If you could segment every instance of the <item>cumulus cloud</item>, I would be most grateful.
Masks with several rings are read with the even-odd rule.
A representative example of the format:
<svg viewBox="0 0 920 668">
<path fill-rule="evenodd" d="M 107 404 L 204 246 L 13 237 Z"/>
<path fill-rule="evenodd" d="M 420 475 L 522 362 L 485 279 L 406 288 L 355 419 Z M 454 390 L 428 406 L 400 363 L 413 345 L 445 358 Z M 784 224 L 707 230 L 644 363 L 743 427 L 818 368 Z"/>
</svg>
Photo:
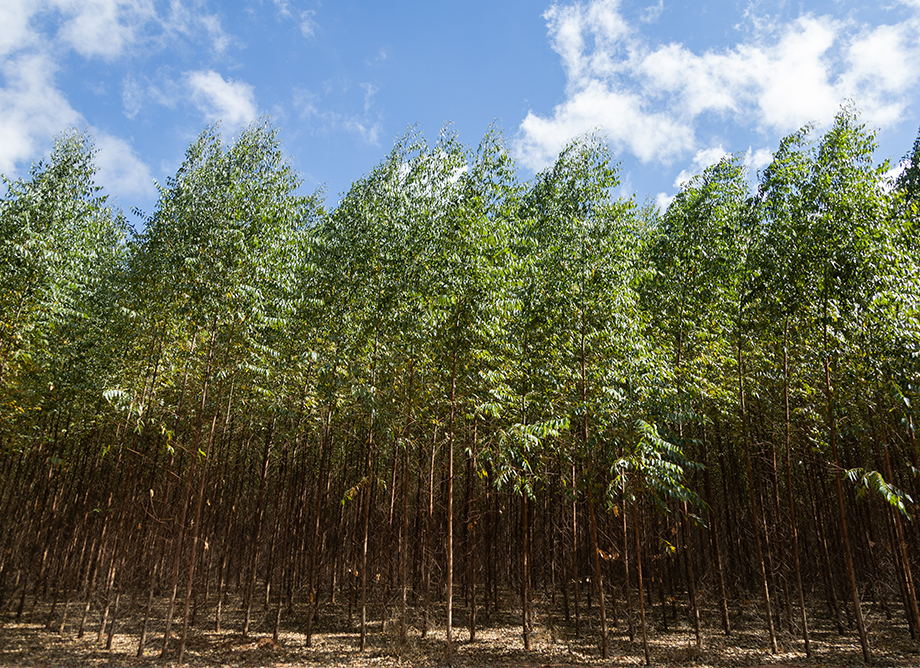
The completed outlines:
<svg viewBox="0 0 920 668">
<path fill-rule="evenodd" d="M 156 19 L 156 13 L 151 0 L 82 0 L 76 1 L 58 0 L 51 3 L 62 14 L 63 20 L 57 37 L 85 57 L 100 57 L 111 59 L 123 54 L 127 47 L 137 42 L 146 25 Z"/>
<path fill-rule="evenodd" d="M 153 198 L 156 194 L 153 177 L 148 166 L 140 158 L 127 141 L 93 128 L 97 152 L 95 161 L 98 169 L 98 182 L 104 184 L 108 190 L 123 195 Z"/>
<path fill-rule="evenodd" d="M 694 176 L 703 172 L 706 168 L 716 164 L 721 160 L 730 154 L 720 144 L 719 146 L 698 150 L 692 161 L 690 168 L 681 171 L 676 178 L 673 184 L 675 188 L 681 188 Z"/>
<path fill-rule="evenodd" d="M 517 150 L 524 164 L 536 168 L 549 163 L 572 137 L 595 128 L 603 128 L 613 146 L 621 150 L 625 148 L 644 161 L 665 157 L 676 157 L 694 145 L 693 133 L 689 128 L 666 113 L 655 111 L 642 96 L 634 93 L 612 90 L 601 82 L 594 81 L 570 96 L 568 100 L 556 107 L 552 118 L 543 118 L 531 112 L 523 119 Z"/>
<path fill-rule="evenodd" d="M 3 0 L 0 4 L 0 171 L 10 176 L 48 151 L 55 136 L 68 128 L 89 126 L 86 118 L 73 106 L 56 81 L 61 64 L 74 55 L 87 60 L 112 60 L 150 48 L 155 50 L 174 42 L 177 35 L 187 39 L 205 38 L 220 53 L 230 42 L 217 17 L 203 12 L 199 5 L 172 0 L 168 3 L 157 3 L 153 0 Z M 98 151 L 97 159 L 101 180 L 112 193 L 130 196 L 155 196 L 150 170 L 126 140 L 93 128 Z M 170 97 L 147 82 L 141 82 L 129 76 L 122 83 L 122 101 L 127 118 L 134 118 L 147 100 L 167 104 Z M 246 104 L 232 104 L 232 96 L 221 97 L 219 86 L 208 87 L 206 78 L 198 90 L 200 103 L 222 112 L 229 111 L 234 122 L 240 115 L 255 117 Z"/>
<path fill-rule="evenodd" d="M 750 146 L 744 156 L 743 163 L 752 173 L 756 173 L 764 168 L 772 162 L 773 156 L 772 150 L 767 148 L 754 149 Z"/>
<path fill-rule="evenodd" d="M 700 150 L 697 129 L 704 119 L 714 117 L 731 120 L 766 134 L 791 132 L 810 121 L 829 121 L 845 99 L 856 99 L 869 123 L 884 126 L 901 120 L 920 80 L 920 13 L 898 24 L 870 26 L 828 16 L 802 15 L 784 24 L 749 16 L 753 28 L 744 42 L 699 53 L 680 43 L 656 44 L 642 32 L 641 24 L 655 18 L 665 5 L 650 6 L 633 25 L 620 12 L 620 0 L 593 0 L 585 4 L 554 4 L 544 15 L 553 49 L 559 54 L 567 80 L 565 99 L 547 116 L 531 111 L 521 123 L 516 148 L 522 163 L 536 170 L 548 163 L 572 136 L 599 128 L 606 132 L 614 150 L 629 152 L 644 162 L 668 162 Z M 904 5 L 920 8 L 920 0 L 901 0 Z"/>
<path fill-rule="evenodd" d="M 51 138 L 66 128 L 79 124 L 81 116 L 69 103 L 54 82 L 55 63 L 47 57 L 39 54 L 29 54 L 0 62 L 0 70 L 7 85 L 0 89 L 0 173 L 11 174 L 18 165 L 40 155 L 50 142 Z"/>
<path fill-rule="evenodd" d="M 193 102 L 208 122 L 221 122 L 231 129 L 238 128 L 256 119 L 258 114 L 253 87 L 242 81 L 226 80 L 218 73 L 212 70 L 189 72 L 186 77 Z"/>
<path fill-rule="evenodd" d="M 656 195 L 655 203 L 658 209 L 663 212 L 670 206 L 671 202 L 675 199 L 676 195 L 668 195 L 667 193 L 661 192 Z"/>
<path fill-rule="evenodd" d="M 0 43 L 0 57 L 5 55 L 37 41 L 36 36 L 29 24 L 33 15 L 37 10 L 37 3 L 26 0 L 6 0 L 0 4 Z"/>
<path fill-rule="evenodd" d="M 54 63 L 45 56 L 30 54 L 2 64 L 0 71 L 9 85 L 0 90 L 0 171 L 11 176 L 17 166 L 43 153 L 49 148 L 52 138 L 69 127 L 77 127 L 85 124 L 84 118 L 70 105 L 53 81 L 55 70 Z M 127 195 L 154 195 L 153 179 L 149 170 L 128 142 L 93 128 L 90 132 L 94 135 L 97 150 L 96 161 L 99 172 L 98 182 L 105 184 L 111 192 Z"/>
</svg>

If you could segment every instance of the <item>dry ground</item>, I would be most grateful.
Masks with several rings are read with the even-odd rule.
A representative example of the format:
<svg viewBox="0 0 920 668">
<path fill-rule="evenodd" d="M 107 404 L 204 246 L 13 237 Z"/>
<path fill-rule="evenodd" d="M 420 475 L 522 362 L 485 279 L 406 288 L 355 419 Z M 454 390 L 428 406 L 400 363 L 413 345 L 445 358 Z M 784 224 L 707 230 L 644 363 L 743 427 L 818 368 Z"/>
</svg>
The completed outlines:
<svg viewBox="0 0 920 668">
<path fill-rule="evenodd" d="M 390 622 L 382 632 L 379 607 L 372 608 L 367 650 L 359 651 L 357 614 L 350 619 L 346 606 L 323 605 L 311 648 L 305 645 L 302 613 L 283 616 L 277 644 L 272 639 L 273 613 L 259 611 L 248 638 L 240 634 L 241 618 L 238 605 L 225 610 L 225 631 L 213 633 L 213 608 L 198 611 L 198 624 L 190 631 L 185 660 L 189 666 L 329 666 L 368 667 L 444 665 L 444 626 L 437 626 L 423 639 L 418 627 L 420 620 L 414 611 L 407 645 L 400 657 L 397 609 L 391 605 Z M 780 653 L 771 655 L 763 620 L 753 603 L 738 603 L 732 610 L 734 629 L 729 638 L 721 632 L 716 610 L 704 609 L 703 650 L 697 650 L 687 618 L 665 632 L 662 626 L 659 606 L 650 615 L 650 649 L 654 666 L 810 666 L 821 667 L 862 665 L 861 653 L 855 632 L 840 637 L 817 606 L 811 612 L 813 658 L 806 658 L 801 643 L 787 631 L 780 632 Z M 511 601 L 500 613 L 480 614 L 476 642 L 468 642 L 465 610 L 457 608 L 453 665 L 466 667 L 505 666 L 514 668 L 642 665 L 643 655 L 640 637 L 630 642 L 621 612 L 618 628 L 610 630 L 611 660 L 600 660 L 597 619 L 586 614 L 580 636 L 562 619 L 561 600 L 555 607 L 538 600 L 532 651 L 524 651 L 518 613 Z M 135 657 L 145 600 L 126 600 L 111 651 L 96 641 L 100 619 L 99 612 L 91 613 L 84 638 L 75 637 L 80 614 L 72 603 L 64 635 L 45 627 L 49 608 L 39 605 L 30 611 L 28 602 L 20 620 L 11 609 L 0 612 L 0 665 L 27 666 L 169 666 L 175 664 L 177 640 L 166 659 L 159 658 L 164 626 L 162 609 L 151 626 L 144 658 Z M 874 606 L 865 606 L 875 666 L 920 666 L 920 642 L 911 640 L 900 611 L 892 609 L 892 620 Z M 443 625 L 444 609 L 435 621 Z"/>
</svg>

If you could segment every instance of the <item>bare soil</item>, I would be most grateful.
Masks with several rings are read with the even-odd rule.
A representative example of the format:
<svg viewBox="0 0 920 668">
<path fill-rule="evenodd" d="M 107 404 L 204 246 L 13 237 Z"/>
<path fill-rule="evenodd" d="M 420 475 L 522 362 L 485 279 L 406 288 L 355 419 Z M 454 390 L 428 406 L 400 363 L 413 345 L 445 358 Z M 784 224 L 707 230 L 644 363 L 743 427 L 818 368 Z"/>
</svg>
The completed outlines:
<svg viewBox="0 0 920 668">
<path fill-rule="evenodd" d="M 304 613 L 298 609 L 283 616 L 277 643 L 271 638 L 275 610 L 259 610 L 248 636 L 241 635 L 242 615 L 238 605 L 225 606 L 224 631 L 213 632 L 213 606 L 202 607 L 196 614 L 197 622 L 189 631 L 185 660 L 186 665 L 233 667 L 344 666 L 351 667 L 426 666 L 445 665 L 444 608 L 437 609 L 432 630 L 422 637 L 420 611 L 413 609 L 406 647 L 400 649 L 398 607 L 389 605 L 387 626 L 382 629 L 380 605 L 371 608 L 366 650 L 359 650 L 358 616 L 344 605 L 322 605 L 310 647 L 303 636 Z M 724 635 L 715 609 L 704 609 L 702 648 L 697 650 L 693 630 L 685 616 L 664 630 L 658 605 L 649 615 L 649 643 L 653 666 L 793 666 L 838 667 L 863 664 L 855 630 L 840 636 L 818 606 L 811 611 L 813 657 L 806 658 L 802 642 L 786 628 L 779 632 L 780 652 L 771 655 L 764 622 L 756 605 L 746 600 L 732 605 L 733 634 Z M 519 611 L 507 603 L 499 612 L 480 612 L 476 640 L 470 643 L 464 608 L 455 609 L 453 666 L 479 667 L 500 665 L 512 668 L 561 668 L 571 666 L 628 666 L 644 664 L 641 635 L 630 641 L 622 609 L 615 629 L 611 623 L 609 661 L 601 658 L 596 608 L 582 617 L 580 635 L 562 619 L 561 600 L 554 605 L 538 600 L 531 651 L 524 651 Z M 151 622 L 144 657 L 135 656 L 146 600 L 124 600 L 111 650 L 105 650 L 106 637 L 97 642 L 101 613 L 95 609 L 88 618 L 85 636 L 76 637 L 82 606 L 71 604 L 63 635 L 57 633 L 62 605 L 48 627 L 50 605 L 26 605 L 19 620 L 13 610 L 0 611 L 0 665 L 47 667 L 54 666 L 170 666 L 176 663 L 178 636 L 172 642 L 165 658 L 160 658 L 165 616 L 160 608 Z M 920 666 L 920 642 L 911 639 L 901 611 L 892 609 L 891 617 L 869 604 L 865 609 L 874 666 Z M 174 637 L 181 633 L 181 619 L 174 626 Z"/>
</svg>

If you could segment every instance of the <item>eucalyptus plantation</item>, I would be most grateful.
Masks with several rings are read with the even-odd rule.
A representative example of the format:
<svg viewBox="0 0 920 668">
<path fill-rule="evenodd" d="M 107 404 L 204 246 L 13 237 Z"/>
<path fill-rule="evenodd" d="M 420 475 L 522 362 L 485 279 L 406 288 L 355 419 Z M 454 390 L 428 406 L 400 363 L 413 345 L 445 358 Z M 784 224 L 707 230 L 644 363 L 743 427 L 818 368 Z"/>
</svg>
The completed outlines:
<svg viewBox="0 0 920 668">
<path fill-rule="evenodd" d="M 778 652 L 795 633 L 807 655 L 822 656 L 820 627 L 858 636 L 865 661 L 889 628 L 920 638 L 916 585 L 920 538 L 915 529 L 920 328 L 915 145 L 899 177 L 886 185 L 887 164 L 873 162 L 874 139 L 847 106 L 825 133 L 808 126 L 784 139 L 753 190 L 740 156 L 727 157 L 687 182 L 664 212 L 617 195 L 621 179 L 608 145 L 595 134 L 576 139 L 530 181 L 522 180 L 500 132 L 492 128 L 474 150 L 447 127 L 432 144 L 411 131 L 332 207 L 306 194 L 269 121 L 260 121 L 229 140 L 210 127 L 191 143 L 177 173 L 160 186 L 157 206 L 134 235 L 95 183 L 92 140 L 68 133 L 26 179 L 7 181 L 0 216 L 0 614 L 79 636 L 114 653 L 126 635 L 141 656 L 157 636 L 161 657 L 202 661 L 198 648 L 216 639 L 282 648 L 309 662 L 335 637 L 372 659 L 389 651 L 409 661 L 433 633 L 447 663 L 476 653 L 509 610 L 521 624 L 504 642 L 535 658 L 546 647 L 652 659 L 652 642 L 673 630 L 694 636 L 681 644 L 690 659 L 707 658 L 734 630 L 762 632 L 761 648 Z M 464 613 L 469 641 L 455 632 Z"/>
</svg>

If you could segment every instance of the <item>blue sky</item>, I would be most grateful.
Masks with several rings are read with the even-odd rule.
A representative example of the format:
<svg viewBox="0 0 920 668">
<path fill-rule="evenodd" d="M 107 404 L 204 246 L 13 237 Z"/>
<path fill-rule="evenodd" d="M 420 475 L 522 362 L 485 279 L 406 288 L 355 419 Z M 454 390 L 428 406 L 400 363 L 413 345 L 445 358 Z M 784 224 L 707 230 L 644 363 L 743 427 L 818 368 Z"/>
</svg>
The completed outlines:
<svg viewBox="0 0 920 668">
<path fill-rule="evenodd" d="M 227 138 L 267 113 L 278 127 L 284 148 L 309 191 L 325 185 L 329 205 L 387 154 L 395 139 L 415 124 L 432 143 L 443 125 L 450 122 L 466 144 L 475 147 L 493 122 L 501 126 L 524 179 L 548 164 L 571 137 L 597 128 L 605 134 L 621 167 L 622 193 L 666 204 L 684 179 L 729 152 L 742 152 L 753 173 L 767 163 L 780 138 L 809 122 L 827 126 L 844 100 L 855 99 L 868 126 L 878 129 L 878 159 L 898 159 L 909 151 L 920 125 L 920 0 L 713 1 L 641 0 L 510 0 L 398 3 L 316 0 L 3 0 L 0 4 L 0 173 L 15 179 L 49 151 L 55 135 L 70 127 L 89 130 L 96 138 L 101 183 L 118 206 L 152 211 L 157 195 L 153 184 L 175 174 L 187 146 L 207 124 L 219 121 Z"/>
</svg>

